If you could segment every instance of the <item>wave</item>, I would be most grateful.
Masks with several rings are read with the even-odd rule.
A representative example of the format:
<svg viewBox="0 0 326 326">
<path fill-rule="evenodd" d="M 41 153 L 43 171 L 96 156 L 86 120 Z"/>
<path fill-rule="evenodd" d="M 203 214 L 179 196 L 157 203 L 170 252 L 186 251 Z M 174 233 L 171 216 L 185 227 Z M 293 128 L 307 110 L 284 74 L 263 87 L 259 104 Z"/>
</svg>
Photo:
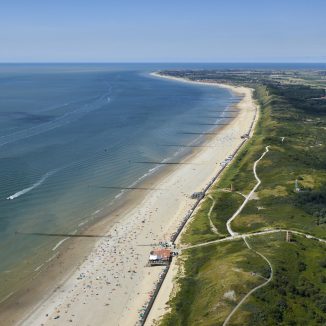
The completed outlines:
<svg viewBox="0 0 326 326">
<path fill-rule="evenodd" d="M 67 237 L 63 239 L 58 242 L 52 249 L 52 251 L 54 251 L 59 247 L 63 244 L 62 243 L 69 239 L 71 237 Z"/>
<path fill-rule="evenodd" d="M 51 262 L 59 253 L 60 252 L 57 252 L 45 261 L 48 263 Z"/>
<path fill-rule="evenodd" d="M 34 272 L 36 272 L 41 269 L 44 265 L 44 263 L 38 266 L 38 267 L 34 269 Z"/>
<path fill-rule="evenodd" d="M 59 170 L 57 169 L 51 171 L 46 173 L 44 176 L 31 186 L 22 190 L 19 191 L 14 194 L 7 197 L 6 199 L 9 200 L 13 200 L 27 193 L 43 184 L 45 180 Z"/>
<path fill-rule="evenodd" d="M 8 298 L 9 300 L 9 296 L 10 297 L 15 293 L 13 292 L 10 293 L 6 296 L 0 301 L 0 304 L 7 300 Z"/>
</svg>

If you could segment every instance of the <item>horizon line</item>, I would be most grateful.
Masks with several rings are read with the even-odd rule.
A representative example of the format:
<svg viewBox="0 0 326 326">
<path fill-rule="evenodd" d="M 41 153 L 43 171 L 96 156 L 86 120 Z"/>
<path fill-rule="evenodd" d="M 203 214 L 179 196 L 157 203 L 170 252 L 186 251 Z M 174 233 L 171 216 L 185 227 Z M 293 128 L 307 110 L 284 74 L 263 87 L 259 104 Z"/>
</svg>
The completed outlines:
<svg viewBox="0 0 326 326">
<path fill-rule="evenodd" d="M 307 61 L 255 61 L 257 62 L 251 61 L 164 61 L 106 61 L 0 61 L 0 64 L 326 64 L 326 61 L 315 62 Z"/>
</svg>

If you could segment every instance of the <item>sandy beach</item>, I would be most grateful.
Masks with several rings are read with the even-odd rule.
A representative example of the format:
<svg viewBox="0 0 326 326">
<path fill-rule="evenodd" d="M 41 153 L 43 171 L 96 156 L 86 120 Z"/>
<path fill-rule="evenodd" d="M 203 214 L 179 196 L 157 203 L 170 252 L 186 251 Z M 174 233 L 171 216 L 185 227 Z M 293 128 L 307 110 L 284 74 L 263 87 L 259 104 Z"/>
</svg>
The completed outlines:
<svg viewBox="0 0 326 326">
<path fill-rule="evenodd" d="M 163 78 L 170 78 L 177 81 L 196 83 L 211 85 L 215 85 L 219 87 L 225 87 L 245 97 L 235 106 L 239 109 L 239 115 L 228 125 L 226 129 L 241 128 L 242 132 L 246 132 L 250 129 L 249 135 L 252 136 L 255 124 L 257 121 L 259 112 L 256 105 L 253 100 L 251 89 L 243 87 L 236 87 L 229 85 L 206 82 L 198 82 L 173 77 L 159 76 Z M 175 258 L 172 262 L 159 292 L 156 298 L 145 324 L 146 326 L 153 325 L 169 310 L 167 303 L 171 296 L 173 296 L 176 290 L 174 280 L 176 277 L 179 270 L 178 258 Z M 237 144 L 234 139 L 227 145 L 234 149 L 240 145 L 241 141 L 240 140 Z M 178 245 L 181 237 L 182 231 L 176 241 L 176 245 Z M 184 231 L 192 219 L 191 217 L 183 229 Z M 196 210 L 193 215 L 194 217 Z"/>
<path fill-rule="evenodd" d="M 241 136 L 247 133 L 256 115 L 256 107 L 252 99 L 252 89 L 215 84 L 219 87 L 225 87 L 243 97 L 240 103 L 235 106 L 239 109 L 238 115 L 215 135 L 207 138 L 207 146 L 201 148 L 187 158 L 184 164 L 177 167 L 160 179 L 156 186 L 157 190 L 149 191 L 136 206 L 129 210 L 124 216 L 117 220 L 107 233 L 108 237 L 99 239 L 97 243 L 76 270 L 72 272 L 59 289 L 50 293 L 27 315 L 18 324 L 29 325 L 134 325 L 138 322 L 140 313 L 147 303 L 163 268 L 159 267 L 146 267 L 149 253 L 155 243 L 169 239 L 193 204 L 194 200 L 189 197 L 194 192 L 202 190 L 218 172 L 221 168 L 220 163 L 237 148 L 242 141 Z M 165 312 L 165 303 L 168 299 L 172 288 L 176 267 L 173 265 L 169 272 L 146 324 L 151 325 L 153 320 L 158 318 Z"/>
</svg>

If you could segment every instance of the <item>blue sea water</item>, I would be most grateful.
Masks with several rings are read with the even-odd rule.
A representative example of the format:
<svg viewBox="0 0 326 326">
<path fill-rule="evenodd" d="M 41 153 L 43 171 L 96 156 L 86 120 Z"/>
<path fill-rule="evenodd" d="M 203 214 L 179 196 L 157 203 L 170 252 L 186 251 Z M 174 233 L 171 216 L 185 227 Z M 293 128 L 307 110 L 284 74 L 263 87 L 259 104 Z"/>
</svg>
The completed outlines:
<svg viewBox="0 0 326 326">
<path fill-rule="evenodd" d="M 31 235 L 25 233 L 72 233 L 86 222 L 104 214 L 122 190 L 108 187 L 128 187 L 158 166 L 154 164 L 144 164 L 136 162 L 159 162 L 166 160 L 174 161 L 180 159 L 184 148 L 164 145 L 189 144 L 199 136 L 186 133 L 208 131 L 208 127 L 199 123 L 215 122 L 214 111 L 227 109 L 235 98 L 228 90 L 171 81 L 150 76 L 149 72 L 159 67 L 103 65 L 0 65 L 0 253 L 0 270 L 2 281 L 23 261 L 26 274 L 35 271 L 38 255 L 44 260 L 44 250 L 48 250 L 48 257 L 54 254 L 52 250 L 63 238 Z"/>
<path fill-rule="evenodd" d="M 0 280 L 10 279 L 13 283 L 19 274 L 13 272 L 17 266 L 23 265 L 25 274 L 33 273 L 42 259 L 53 256 L 53 248 L 57 248 L 63 237 L 41 237 L 27 233 L 72 233 L 87 222 L 98 218 L 107 212 L 121 192 L 118 188 L 132 185 L 158 166 L 154 164 L 144 164 L 136 162 L 160 162 L 166 160 L 175 161 L 181 159 L 185 149 L 181 147 L 163 145 L 186 144 L 200 141 L 199 136 L 188 132 L 207 132 L 210 127 L 204 124 L 216 122 L 217 111 L 228 110 L 236 98 L 228 90 L 166 80 L 149 76 L 150 71 L 167 68 L 255 68 L 254 66 L 211 65 L 115 64 L 59 64 L 47 64 L 39 65 L 27 64 L 7 65 L 1 64 L 0 70 Z M 266 68 L 263 64 L 256 68 Z"/>
</svg>

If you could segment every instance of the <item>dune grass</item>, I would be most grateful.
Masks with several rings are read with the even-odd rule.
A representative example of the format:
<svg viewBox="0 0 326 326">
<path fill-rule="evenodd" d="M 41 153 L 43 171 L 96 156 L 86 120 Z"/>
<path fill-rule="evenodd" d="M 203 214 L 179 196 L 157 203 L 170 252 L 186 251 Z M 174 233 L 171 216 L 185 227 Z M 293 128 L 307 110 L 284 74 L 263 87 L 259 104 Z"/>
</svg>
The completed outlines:
<svg viewBox="0 0 326 326">
<path fill-rule="evenodd" d="M 246 144 L 210 193 L 216 202 L 211 218 L 220 234 L 216 235 L 211 231 L 207 215 L 212 203 L 211 199 L 207 198 L 182 237 L 183 244 L 196 244 L 227 236 L 225 223 L 237 209 L 244 199 L 238 192 L 248 194 L 256 183 L 252 171 L 254 161 L 258 159 L 266 146 L 270 145 L 270 151 L 260 162 L 257 168 L 257 173 L 262 181 L 261 185 L 241 213 L 232 223 L 233 230 L 240 233 L 250 233 L 265 229 L 276 228 L 292 229 L 326 239 L 326 101 L 310 100 L 324 94 L 322 90 L 307 85 L 298 85 L 271 82 L 262 72 L 260 83 L 255 80 L 254 84 L 242 75 L 240 82 L 255 88 L 255 96 L 260 105 L 260 117 L 255 130 L 255 134 Z M 325 244 L 298 236 L 293 236 L 290 243 L 286 242 L 284 232 L 276 234 L 252 237 L 249 240 L 252 247 L 266 256 L 272 263 L 275 273 L 273 281 L 253 294 L 233 316 L 228 325 L 326 325 L 326 275 Z M 184 273 L 177 278 L 179 292 L 168 302 L 172 310 L 160 321 L 160 325 L 222 325 L 226 317 L 241 298 L 269 275 L 268 265 L 262 258 L 247 248 L 242 239 L 227 243 L 220 243 L 185 251 Z M 237 81 L 238 76 L 230 74 L 230 80 Z M 223 192 L 232 185 L 234 192 Z"/>
</svg>

